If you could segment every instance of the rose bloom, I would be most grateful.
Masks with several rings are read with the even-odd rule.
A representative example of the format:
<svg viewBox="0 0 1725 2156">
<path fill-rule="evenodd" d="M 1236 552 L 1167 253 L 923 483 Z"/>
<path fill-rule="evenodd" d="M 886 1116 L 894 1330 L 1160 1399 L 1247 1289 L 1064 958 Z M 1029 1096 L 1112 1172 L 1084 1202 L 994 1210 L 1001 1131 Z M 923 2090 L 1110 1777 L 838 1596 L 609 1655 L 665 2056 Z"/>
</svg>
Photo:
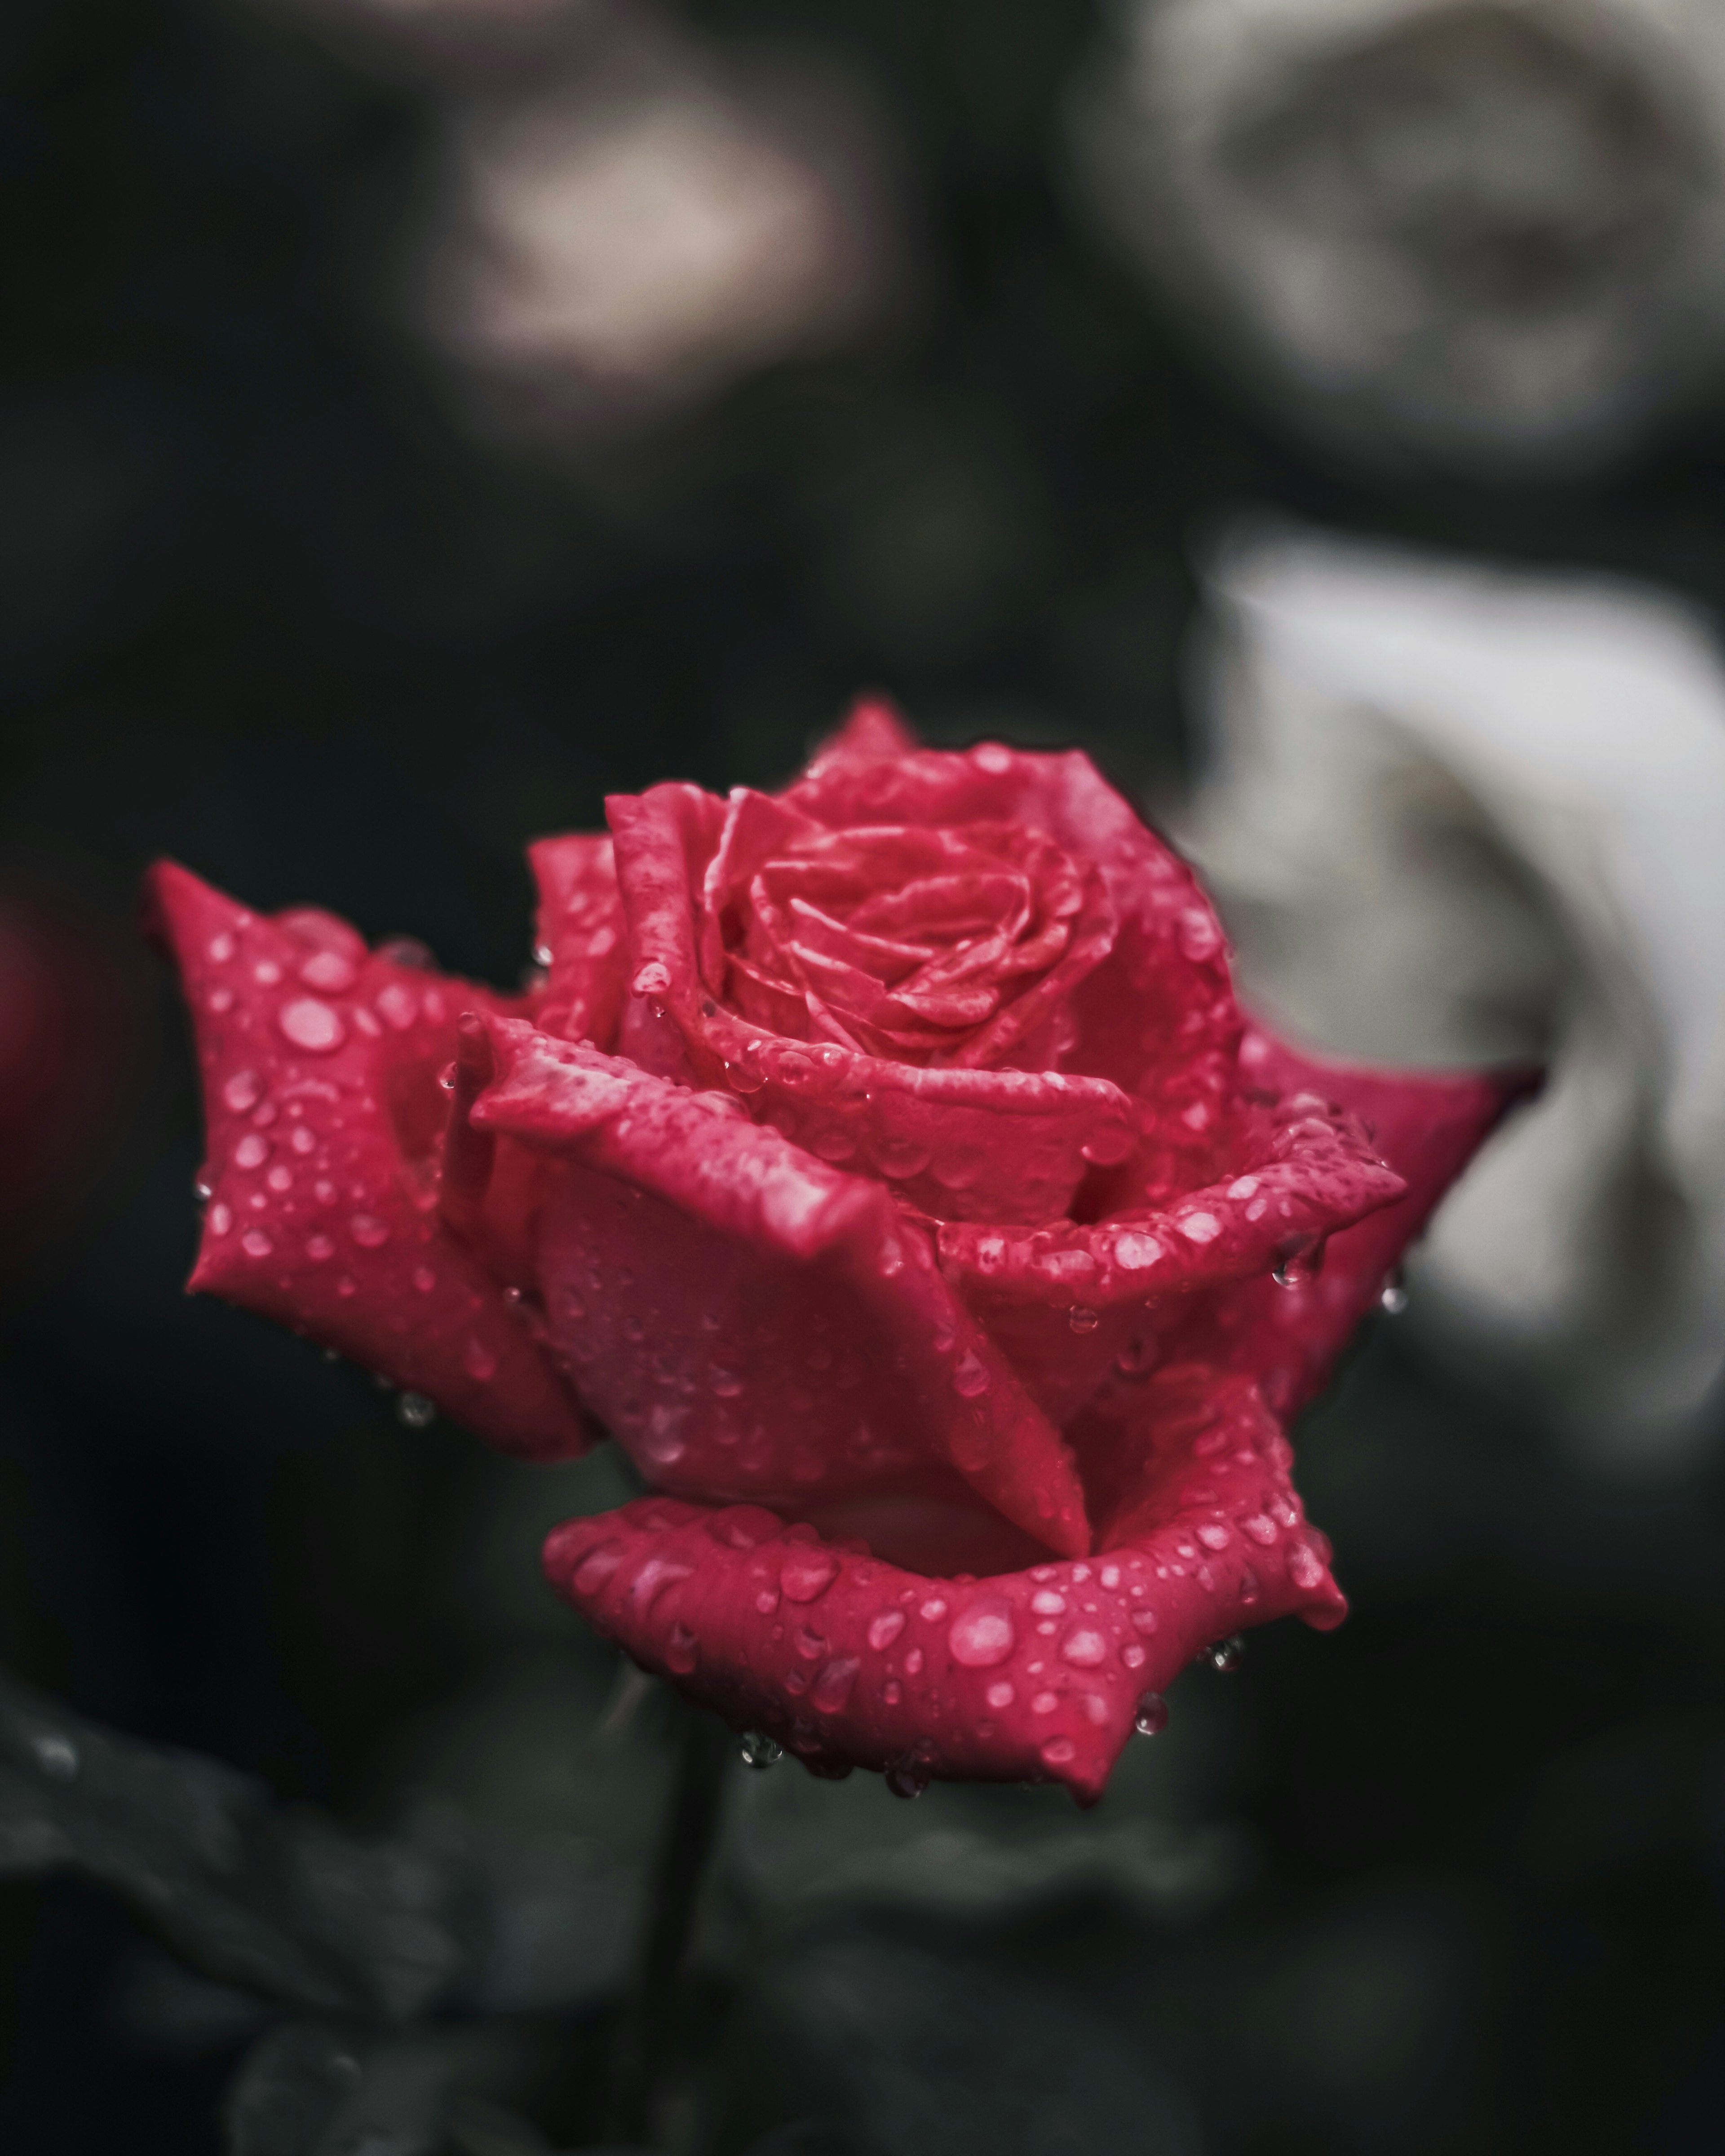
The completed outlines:
<svg viewBox="0 0 1725 2156">
<path fill-rule="evenodd" d="M 1078 753 L 922 750 L 885 706 L 865 701 L 803 775 L 779 795 L 669 783 L 608 803 L 609 831 L 535 844 L 543 981 L 517 998 L 423 969 L 321 911 L 257 916 L 170 864 L 153 873 L 155 915 L 181 966 L 197 1025 L 208 1123 L 208 1208 L 193 1285 L 278 1317 L 420 1393 L 501 1445 L 542 1459 L 578 1453 L 600 1423 L 629 1454 L 653 1494 L 552 1533 L 545 1561 L 556 1587 L 644 1666 L 830 1775 L 865 1764 L 909 1790 L 927 1779 L 1058 1779 L 1091 1801 L 1135 1726 L 1158 1726 L 1165 1684 L 1215 1640 L 1282 1614 L 1332 1626 L 1346 1607 L 1292 1486 L 1286 1430 L 1510 1095 L 1499 1079 L 1394 1075 L 1315 1064 L 1242 1022 L 1222 934 L 1193 875 Z"/>
</svg>

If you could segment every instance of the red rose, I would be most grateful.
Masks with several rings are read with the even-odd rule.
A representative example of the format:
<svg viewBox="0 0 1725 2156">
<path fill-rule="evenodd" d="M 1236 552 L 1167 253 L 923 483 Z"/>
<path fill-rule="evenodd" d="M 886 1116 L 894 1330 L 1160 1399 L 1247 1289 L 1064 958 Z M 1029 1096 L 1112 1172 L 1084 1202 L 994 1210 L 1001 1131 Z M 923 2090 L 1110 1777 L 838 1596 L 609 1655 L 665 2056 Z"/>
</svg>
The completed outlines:
<svg viewBox="0 0 1725 2156">
<path fill-rule="evenodd" d="M 1214 1640 L 1283 1613 L 1332 1625 L 1345 1607 L 1291 1484 L 1285 1429 L 1507 1096 L 1497 1081 L 1383 1076 L 1319 1066 L 1241 1025 L 1218 924 L 1192 875 L 1078 754 L 921 751 L 881 706 L 865 704 L 806 773 L 779 796 L 669 784 L 609 803 L 612 836 L 554 838 L 533 847 L 549 979 L 518 999 L 411 968 L 323 913 L 254 916 L 172 865 L 156 871 L 155 897 L 194 1008 L 206 1086 L 211 1194 L 194 1285 L 281 1317 L 420 1392 L 500 1444 L 543 1456 L 580 1448 L 585 1409 L 612 1431 L 658 1494 L 555 1532 L 545 1558 L 554 1583 L 601 1630 L 733 1722 L 780 1737 L 818 1771 L 1060 1779 L 1094 1798 L 1149 1696 Z"/>
</svg>

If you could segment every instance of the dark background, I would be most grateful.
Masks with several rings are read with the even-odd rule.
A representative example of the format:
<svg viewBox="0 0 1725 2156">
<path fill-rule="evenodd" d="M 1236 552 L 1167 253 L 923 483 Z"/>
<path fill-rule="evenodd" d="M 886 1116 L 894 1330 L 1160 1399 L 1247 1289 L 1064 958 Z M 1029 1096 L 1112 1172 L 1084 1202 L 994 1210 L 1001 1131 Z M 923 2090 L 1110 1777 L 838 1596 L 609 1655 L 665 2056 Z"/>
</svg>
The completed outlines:
<svg viewBox="0 0 1725 2156">
<path fill-rule="evenodd" d="M 501 1635 L 447 1587 L 465 1522 L 504 1473 L 458 1431 L 401 1430 L 362 1378 L 243 1315 L 180 1296 L 195 1237 L 196 1104 L 177 1007 L 131 927 L 138 871 L 167 851 L 264 908 L 306 900 L 429 942 L 446 966 L 512 983 L 528 954 L 527 835 L 600 820 L 602 794 L 681 774 L 718 787 L 783 777 L 860 685 L 886 687 L 933 737 L 1076 742 L 1153 806 L 1182 782 L 1179 660 L 1205 535 L 1244 508 L 1540 562 L 1620 567 L 1725 605 L 1725 434 L 1701 418 L 1613 481 L 1499 494 L 1341 470 L 1307 456 L 1183 341 L 1087 233 L 1061 177 L 1058 95 L 1097 29 L 1090 8 L 1041 0 L 868 0 L 706 8 L 706 27 L 817 34 L 869 71 L 902 134 L 926 275 L 918 315 L 870 352 L 760 375 L 703 411 L 580 465 L 479 432 L 412 330 L 399 250 L 429 166 L 424 100 L 245 5 L 15 0 L 0 24 L 6 338 L 0 356 L 0 874 L 75 918 L 125 1025 L 93 1039 L 123 1081 L 53 1220 L 9 1253 L 0 1394 L 0 1653 L 16 1671 L 128 1733 L 204 1751 L 360 1820 L 403 1780 L 408 1731 L 493 1669 Z M 1725 2144 L 1725 1763 L 1718 1471 L 1653 1490 L 1588 1480 L 1539 1429 L 1440 1378 L 1381 1323 L 1304 1433 L 1301 1480 L 1357 1609 L 1338 1635 L 1255 1635 L 1244 1671 L 1207 1692 L 1163 1800 L 1186 1825 L 1226 1819 L 1254 1852 L 1240 1888 L 1200 1921 L 1163 1925 L 1092 1893 L 969 1929 L 856 1910 L 794 1944 L 758 1985 L 769 2066 L 807 2107 L 853 2106 L 831 2029 L 796 2024 L 796 1957 L 846 1956 L 861 2000 L 964 1992 L 968 1953 L 1034 2003 L 986 2015 L 972 2072 L 1050 1990 L 1174 2077 L 1217 2152 L 1710 2151 Z M 137 1934 L 95 1887 L 59 1882 L 0 1888 L 0 2144 L 11 2153 L 207 2149 L 239 2040 L 151 2048 L 116 2007 Z"/>
</svg>

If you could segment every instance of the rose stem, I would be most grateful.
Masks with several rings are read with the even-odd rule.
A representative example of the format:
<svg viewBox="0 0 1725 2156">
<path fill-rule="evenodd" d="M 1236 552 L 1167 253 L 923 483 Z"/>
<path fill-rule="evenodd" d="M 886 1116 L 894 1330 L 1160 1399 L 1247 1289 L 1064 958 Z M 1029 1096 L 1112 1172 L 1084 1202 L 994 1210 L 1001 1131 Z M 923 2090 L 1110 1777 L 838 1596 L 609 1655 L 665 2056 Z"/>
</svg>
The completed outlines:
<svg viewBox="0 0 1725 2156">
<path fill-rule="evenodd" d="M 660 2107 L 660 2081 L 676 2033 L 686 1965 L 706 1871 L 721 1820 L 724 1775 L 735 1740 L 716 1716 L 677 1700 L 679 1755 L 649 1887 L 649 1901 L 640 1958 L 614 2036 L 608 2133 L 636 2143 L 650 2143 Z"/>
</svg>

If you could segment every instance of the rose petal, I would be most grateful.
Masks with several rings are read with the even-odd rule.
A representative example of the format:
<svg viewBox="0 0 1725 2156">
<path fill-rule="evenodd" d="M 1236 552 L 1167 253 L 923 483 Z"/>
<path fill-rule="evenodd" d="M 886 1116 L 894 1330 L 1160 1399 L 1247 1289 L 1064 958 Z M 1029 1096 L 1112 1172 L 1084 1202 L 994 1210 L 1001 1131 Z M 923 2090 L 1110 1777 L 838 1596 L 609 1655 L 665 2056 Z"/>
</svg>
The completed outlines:
<svg viewBox="0 0 1725 2156">
<path fill-rule="evenodd" d="M 628 956 L 626 923 L 616 880 L 613 843 L 608 834 L 572 834 L 541 839 L 528 846 L 528 855 L 540 893 L 536 943 L 548 957 L 549 977 L 542 1023 L 572 1039 L 589 1039 L 602 1050 L 613 1048 L 624 1000 Z"/>
<path fill-rule="evenodd" d="M 1162 1209 L 1113 1217 L 1091 1225 L 1063 1222 L 1029 1232 L 996 1224 L 940 1223 L 937 1237 L 942 1268 L 1054 1420 L 1063 1421 L 1085 1403 L 1135 1335 L 1145 1333 L 1144 1313 L 1170 1309 L 1173 1299 L 1256 1276 L 1402 1195 L 1404 1182 L 1378 1160 L 1358 1126 L 1309 1092 L 1280 1101 L 1238 1172 Z M 1156 1358 L 1140 1357 L 1141 1373 Z"/>
<path fill-rule="evenodd" d="M 1255 1376 L 1275 1413 L 1289 1416 L 1318 1392 L 1361 1317 L 1377 1302 L 1394 1265 L 1421 1230 L 1443 1195 L 1502 1116 L 1535 1087 L 1537 1075 L 1524 1071 L 1455 1075 L 1384 1072 L 1320 1061 L 1254 1028 L 1242 1044 L 1241 1070 L 1249 1082 L 1289 1094 L 1308 1090 L 1344 1105 L 1372 1134 L 1372 1142 L 1407 1186 L 1404 1197 L 1329 1240 L 1322 1270 L 1289 1288 L 1260 1277 L 1203 1300 L 1169 1343 L 1169 1353 L 1221 1363 Z"/>
<path fill-rule="evenodd" d="M 1198 1652 L 1236 1630 L 1290 1613 L 1328 1626 L 1345 1613 L 1318 1540 L 1301 1527 L 1282 1466 L 1238 1475 L 1224 1502 L 1187 1501 L 1178 1488 L 1209 1463 L 1195 1448 L 1264 1414 L 1248 1384 L 1227 1392 L 1214 1417 L 1198 1411 L 1173 1427 L 1153 1494 L 1162 1511 L 1142 1507 L 1131 1540 L 1095 1556 L 971 1581 L 927 1578 L 836 1545 L 779 1538 L 770 1513 L 703 1510 L 652 1498 L 554 1530 L 544 1553 L 551 1581 L 599 1630 L 738 1727 L 765 1730 L 822 1772 L 856 1765 L 945 1779 L 1064 1781 L 1083 1804 L 1098 1798 L 1147 1692 L 1161 1692 Z M 1244 1530 L 1266 1504 L 1295 1522 L 1266 1549 Z M 824 1582 L 812 1599 L 788 1597 L 787 1570 L 798 1588 L 818 1573 Z"/>
<path fill-rule="evenodd" d="M 631 929 L 635 983 L 651 978 L 642 995 L 675 1024 L 698 1081 L 727 1087 L 743 1099 L 752 1115 L 824 1158 L 852 1160 L 918 1205 L 946 1217 L 1039 1220 L 1059 1216 L 1099 1151 L 1118 1159 L 1132 1147 L 1137 1122 L 1132 1102 L 1108 1081 L 1050 1073 L 923 1068 L 874 1057 L 829 1041 L 811 1045 L 786 1039 L 723 1009 L 702 991 L 691 906 L 724 824 L 722 805 L 692 788 L 675 783 L 607 803 L 617 843 L 618 872 Z M 678 1075 L 676 1060 L 655 1038 L 639 1044 L 625 1029 L 627 1050 L 659 1075 Z"/>
<path fill-rule="evenodd" d="M 855 1492 L 947 1492 L 961 1478 L 1003 1515 L 1049 1547 L 1080 1552 L 1089 1545 L 1081 1491 L 1063 1443 L 939 1275 L 927 1235 L 905 1219 L 880 1186 L 841 1172 L 748 1122 L 729 1096 L 688 1093 L 627 1064 L 500 1020 L 490 1028 L 501 1076 L 479 1100 L 471 1120 L 563 1161 L 542 1219 L 540 1274 L 548 1323 L 588 1401 L 660 1487 L 766 1500 L 800 1510 Z"/>
<path fill-rule="evenodd" d="M 575 1455 L 586 1445 L 577 1409 L 558 1374 L 506 1305 L 497 1282 L 434 1210 L 436 1154 L 448 1101 L 436 1075 L 454 1053 L 456 1018 L 467 1008 L 505 1011 L 510 1001 L 470 983 L 396 965 L 321 933 L 308 937 L 249 911 L 172 863 L 159 864 L 149 880 L 153 915 L 178 964 L 194 1021 L 204 1094 L 208 1203 L 192 1285 L 282 1321 L 418 1393 L 501 1446 L 543 1457 Z M 333 952 L 353 962 L 349 987 L 306 989 L 302 973 Z"/>
</svg>

